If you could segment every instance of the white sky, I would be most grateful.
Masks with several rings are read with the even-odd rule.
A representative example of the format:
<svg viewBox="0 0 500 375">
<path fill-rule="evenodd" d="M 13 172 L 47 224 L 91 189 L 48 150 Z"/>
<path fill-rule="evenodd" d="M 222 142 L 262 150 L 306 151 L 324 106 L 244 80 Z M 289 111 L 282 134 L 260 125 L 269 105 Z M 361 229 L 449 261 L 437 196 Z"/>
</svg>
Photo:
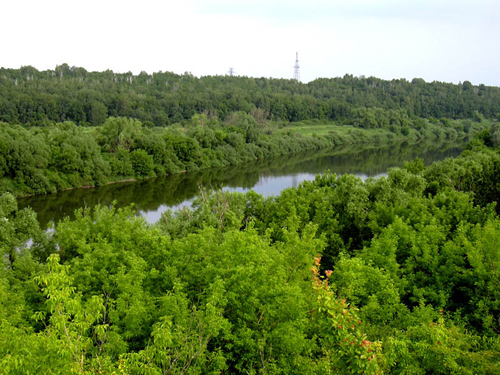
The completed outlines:
<svg viewBox="0 0 500 375">
<path fill-rule="evenodd" d="M 141 72 L 170 71 L 181 74 L 188 71 L 197 76 L 226 74 L 232 66 L 238 75 L 257 77 L 292 78 L 296 52 L 298 52 L 302 82 L 307 82 L 319 77 L 337 77 L 346 74 L 373 76 L 385 79 L 418 77 L 430 81 L 458 82 L 468 80 L 473 83 L 500 86 L 500 0 L 228 0 L 143 0 L 139 1 L 91 0 L 2 0 L 0 6 L 0 67 L 11 68 L 31 65 L 40 70 L 51 69 L 63 63 L 84 68 L 90 71 Z"/>
</svg>

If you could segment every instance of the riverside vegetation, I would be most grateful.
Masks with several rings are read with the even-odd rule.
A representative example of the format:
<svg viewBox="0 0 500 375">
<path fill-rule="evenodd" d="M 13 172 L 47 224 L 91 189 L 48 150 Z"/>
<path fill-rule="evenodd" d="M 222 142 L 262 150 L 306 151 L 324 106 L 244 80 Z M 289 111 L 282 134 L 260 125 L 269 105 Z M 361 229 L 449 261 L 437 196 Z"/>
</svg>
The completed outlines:
<svg viewBox="0 0 500 375">
<path fill-rule="evenodd" d="M 380 175 L 387 172 L 390 168 L 404 166 L 404 162 L 420 156 L 428 166 L 433 162 L 460 155 L 467 142 L 463 139 L 437 141 L 433 140 L 425 140 L 414 143 L 403 141 L 389 142 L 380 144 L 367 143 L 356 145 L 337 146 L 332 149 L 292 154 L 252 161 L 253 162 L 218 168 L 210 168 L 188 173 L 180 173 L 162 177 L 125 182 L 118 184 L 110 184 L 93 189 L 73 189 L 54 194 L 25 196 L 18 198 L 18 208 L 30 207 L 37 213 L 37 219 L 42 229 L 46 229 L 50 222 L 57 222 L 67 216 L 74 217 L 74 211 L 84 206 L 91 207 L 98 204 L 108 206 L 114 204 L 115 208 L 123 208 L 133 204 L 136 211 L 149 223 L 158 221 L 162 212 L 169 207 L 173 209 L 184 206 L 199 194 L 201 189 L 220 189 L 245 192 L 253 188 L 260 194 L 267 196 L 272 194 L 277 196 L 284 188 L 296 186 L 294 178 L 288 178 L 290 174 L 301 175 L 301 181 L 314 179 L 317 174 L 323 173 L 331 168 L 337 174 L 355 173 L 363 178 Z"/>
<path fill-rule="evenodd" d="M 406 374 L 498 374 L 500 370 L 500 182 L 500 127 L 491 123 L 498 112 L 498 89 L 480 86 L 382 80 L 347 77 L 303 85 L 292 81 L 221 77 L 195 78 L 189 75 L 116 75 L 111 72 L 92 73 L 64 66 L 42 73 L 28 67 L 17 70 L 1 70 L 0 206 L 0 373 L 15 374 Z M 58 223 L 48 232 L 41 230 L 31 208 L 19 210 L 15 195 L 50 192 L 64 188 L 105 183 L 116 179 L 166 173 L 265 156 L 336 144 L 337 140 L 380 140 L 391 137 L 453 136 L 473 132 L 478 133 L 461 156 L 425 166 L 420 158 L 388 172 L 388 176 L 364 181 L 352 175 L 325 174 L 267 199 L 255 193 L 202 192 L 190 208 L 166 213 L 155 226 L 134 215 L 133 208 L 87 207 Z"/>
<path fill-rule="evenodd" d="M 297 124 L 297 129 L 276 130 L 270 134 L 260 129 L 254 118 L 244 113 L 238 113 L 236 125 L 220 125 L 215 119 L 214 124 L 196 125 L 190 128 L 144 128 L 139 120 L 124 118 L 109 118 L 100 128 L 81 128 L 70 122 L 60 123 L 53 126 L 24 128 L 0 123 L 0 192 L 11 192 L 17 195 L 27 195 L 51 193 L 74 187 L 97 186 L 110 182 L 159 176 L 186 171 L 192 171 L 213 167 L 219 167 L 295 153 L 325 149 L 352 143 L 389 141 L 398 138 L 394 133 L 381 129 L 360 129 L 349 126 L 328 125 L 328 131 L 321 131 L 324 125 L 319 126 L 320 130 L 312 135 L 302 134 L 303 128 Z M 491 122 L 483 121 L 471 127 L 474 131 L 485 127 Z M 446 137 L 446 132 L 436 127 L 442 138 Z M 307 129 L 316 130 L 312 124 Z M 458 126 L 462 121 L 456 120 Z"/>
<path fill-rule="evenodd" d="M 191 209 L 168 213 L 155 225 L 148 225 L 129 208 L 98 207 L 79 210 L 74 221 L 68 218 L 56 224 L 51 234 L 39 230 L 35 214 L 29 209 L 18 210 L 14 196 L 7 192 L 0 197 L 0 233 L 3 265 L 0 269 L 0 372 L 12 374 L 53 373 L 164 374 L 498 374 L 500 370 L 500 224 L 498 200 L 500 193 L 500 152 L 492 131 L 480 133 L 461 156 L 424 167 L 420 158 L 388 172 L 388 176 L 364 181 L 351 175 L 338 176 L 327 173 L 275 197 L 264 198 L 255 193 L 202 192 Z M 29 237 L 34 241 L 30 249 L 22 245 Z"/>
<path fill-rule="evenodd" d="M 17 69 L 0 69 L 0 192 L 11 192 L 17 195 L 43 194 L 76 187 L 104 185 L 109 182 L 163 175 L 212 167 L 218 167 L 270 157 L 360 142 L 379 142 L 396 139 L 451 138 L 471 134 L 490 126 L 500 112 L 500 89 L 482 85 L 474 86 L 467 82 L 457 85 L 436 82 L 428 83 L 418 79 L 385 81 L 373 78 L 347 76 L 335 79 L 320 79 L 304 84 L 291 80 L 238 77 L 194 77 L 189 74 L 160 73 L 133 75 L 129 73 L 91 72 L 64 64 L 51 71 L 38 71 L 30 66 Z"/>
</svg>

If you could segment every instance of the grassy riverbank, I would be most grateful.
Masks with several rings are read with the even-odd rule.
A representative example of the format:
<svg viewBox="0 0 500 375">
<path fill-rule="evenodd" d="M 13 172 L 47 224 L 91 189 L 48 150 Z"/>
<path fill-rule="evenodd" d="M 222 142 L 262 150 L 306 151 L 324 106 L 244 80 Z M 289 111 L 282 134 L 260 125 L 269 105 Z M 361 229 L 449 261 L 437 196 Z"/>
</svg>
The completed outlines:
<svg viewBox="0 0 500 375">
<path fill-rule="evenodd" d="M 413 141 L 423 138 L 451 139 L 473 133 L 491 126 L 491 121 L 474 122 L 467 120 L 450 121 L 446 126 L 422 120 L 420 128 L 404 127 L 393 131 L 381 128 L 366 129 L 348 125 L 310 121 L 294 123 L 269 122 L 260 124 L 250 115 L 238 112 L 228 123 L 199 116 L 193 118 L 191 123 L 183 127 L 179 125 L 166 128 L 147 128 L 138 120 L 123 118 L 110 118 L 100 127 L 79 127 L 70 122 L 55 124 L 51 126 L 27 128 L 0 123 L 0 193 L 10 192 L 17 196 L 52 193 L 73 188 L 98 186 L 113 182 L 141 179 L 215 167 L 222 167 L 262 159 L 308 151 L 331 148 L 340 145 L 364 143 L 377 143 L 405 139 Z"/>
</svg>

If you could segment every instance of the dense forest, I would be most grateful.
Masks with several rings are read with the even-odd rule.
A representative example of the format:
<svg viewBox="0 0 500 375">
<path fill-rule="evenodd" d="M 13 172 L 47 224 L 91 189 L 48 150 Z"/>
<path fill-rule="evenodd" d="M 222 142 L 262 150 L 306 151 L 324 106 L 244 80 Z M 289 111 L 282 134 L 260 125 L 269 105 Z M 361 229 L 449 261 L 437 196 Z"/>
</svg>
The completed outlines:
<svg viewBox="0 0 500 375">
<path fill-rule="evenodd" d="M 0 121 L 15 124 L 43 125 L 60 122 L 71 121 L 80 125 L 102 125 L 108 117 L 128 117 L 137 119 L 147 124 L 161 127 L 190 120 L 194 115 L 203 113 L 210 117 L 224 119 L 233 113 L 241 111 L 253 115 L 260 120 L 270 120 L 292 122 L 315 119 L 325 121 L 356 122 L 363 127 L 390 127 L 405 118 L 468 119 L 480 117 L 495 118 L 500 114 L 500 87 L 474 86 L 468 81 L 458 84 L 436 82 L 428 83 L 421 79 L 406 80 L 402 79 L 387 81 L 372 77 L 366 78 L 346 75 L 342 78 L 318 79 L 306 84 L 291 80 L 281 79 L 217 76 L 195 77 L 188 73 L 181 75 L 168 72 L 161 72 L 150 74 L 115 73 L 109 70 L 104 72 L 88 72 L 83 68 L 62 64 L 53 70 L 39 71 L 29 65 L 18 69 L 0 69 Z"/>
<path fill-rule="evenodd" d="M 18 210 L 15 197 L 8 192 L 0 196 L 0 245 L 3 265 L 0 269 L 0 372 L 12 374 L 52 373 L 157 374 L 498 374 L 500 370 L 500 225 L 498 199 L 500 195 L 500 151 L 492 130 L 479 133 L 460 157 L 425 166 L 420 158 L 390 171 L 386 177 L 364 181 L 351 175 L 338 176 L 327 173 L 268 199 L 253 193 L 202 192 L 191 208 L 165 214 L 156 225 L 148 225 L 129 208 L 97 207 L 78 210 L 75 220 L 65 219 L 48 232 L 39 230 L 35 214 L 29 209 Z M 31 237 L 31 247 L 22 245 Z"/>
</svg>

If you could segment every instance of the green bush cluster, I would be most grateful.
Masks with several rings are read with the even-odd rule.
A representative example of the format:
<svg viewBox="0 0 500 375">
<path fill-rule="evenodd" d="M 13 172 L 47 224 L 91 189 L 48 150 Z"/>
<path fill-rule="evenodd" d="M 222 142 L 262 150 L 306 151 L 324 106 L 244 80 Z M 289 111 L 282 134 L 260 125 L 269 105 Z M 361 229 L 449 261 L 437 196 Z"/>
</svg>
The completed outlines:
<svg viewBox="0 0 500 375">
<path fill-rule="evenodd" d="M 497 211 L 500 156 L 498 149 L 486 148 L 492 134 L 479 136 L 459 158 L 446 160 L 425 168 L 421 160 L 407 163 L 404 169 L 392 169 L 386 177 L 364 181 L 351 175 L 325 174 L 267 199 L 251 191 L 246 194 L 202 191 L 191 208 L 166 213 L 156 225 L 148 225 L 129 208 L 99 207 L 79 209 L 74 220 L 68 218 L 56 224 L 50 233 L 40 232 L 31 209 L 17 210 L 16 200 L 9 192 L 0 196 L 0 248 L 2 252 L 0 272 L 0 368 L 3 373 L 204 374 L 497 374 L 500 370 L 500 220 Z M 148 166 L 144 153 L 138 151 L 131 168 Z M 23 244 L 27 238 L 33 239 L 29 249 Z"/>
<path fill-rule="evenodd" d="M 145 126 L 139 119 L 109 117 L 102 126 L 91 128 L 80 127 L 71 122 L 58 123 L 50 126 L 25 128 L 0 122 L 0 192 L 11 192 L 17 195 L 27 195 L 51 193 L 75 187 L 98 186 L 115 181 L 161 176 L 186 171 L 225 166 L 283 155 L 329 148 L 343 144 L 386 141 L 399 138 L 393 133 L 384 129 L 366 129 L 330 124 L 315 125 L 299 123 L 286 127 L 275 123 L 259 124 L 254 117 L 243 112 L 233 113 L 230 122 L 222 122 L 216 118 L 209 119 L 203 115 L 195 115 L 186 127 L 153 128 Z M 465 134 L 454 129 L 462 125 L 459 121 L 445 131 L 434 125 L 429 125 L 428 132 L 413 130 L 407 138 L 413 140 L 421 138 L 452 138 Z M 474 125 L 472 132 L 483 129 L 489 122 Z"/>
</svg>

